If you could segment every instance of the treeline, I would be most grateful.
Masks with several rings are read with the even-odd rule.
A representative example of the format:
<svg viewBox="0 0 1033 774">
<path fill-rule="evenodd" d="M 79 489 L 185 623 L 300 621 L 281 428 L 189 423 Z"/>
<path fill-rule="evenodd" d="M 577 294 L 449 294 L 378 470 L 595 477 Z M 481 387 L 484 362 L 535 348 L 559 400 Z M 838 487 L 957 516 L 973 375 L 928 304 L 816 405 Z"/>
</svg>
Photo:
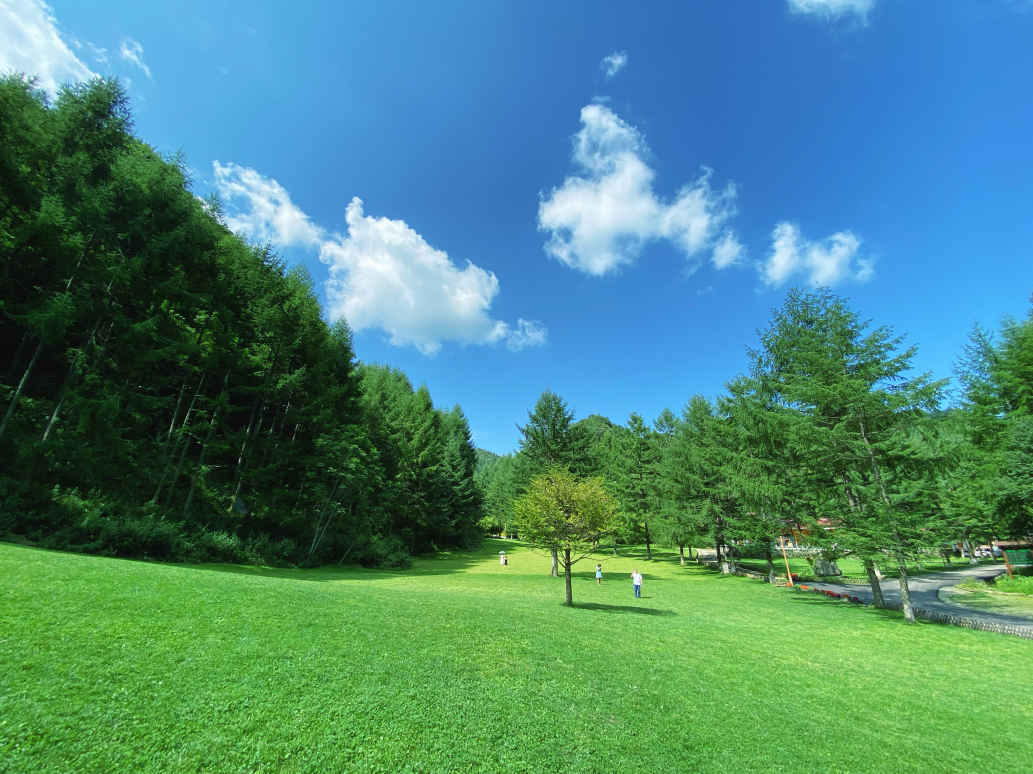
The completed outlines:
<svg viewBox="0 0 1033 774">
<path fill-rule="evenodd" d="M 716 547 L 718 561 L 726 572 L 746 552 L 766 558 L 774 580 L 773 552 L 782 536 L 804 537 L 829 563 L 849 553 L 863 561 L 880 605 L 880 565 L 893 568 L 902 580 L 906 617 L 913 620 L 907 596 L 907 567 L 938 554 L 946 558 L 960 542 L 972 557 L 972 541 L 1030 536 L 1033 528 L 1033 320 L 1006 321 L 996 337 L 977 327 L 956 368 L 963 391 L 950 399 L 946 381 L 911 372 L 916 351 L 886 327 L 873 328 L 836 295 L 822 289 L 812 293 L 792 291 L 748 354 L 749 370 L 726 384 L 726 392 L 714 399 L 691 396 L 679 418 L 666 409 L 650 426 L 636 413 L 620 426 L 594 415 L 575 423 L 573 413 L 556 393 L 545 391 L 529 415 L 518 454 L 483 460 L 476 474 L 485 493 L 487 530 L 512 531 L 512 503 L 534 476 L 555 465 L 581 476 L 602 475 L 624 512 L 618 541 L 645 544 L 648 557 L 654 542 L 680 548 L 704 545 Z"/>
<path fill-rule="evenodd" d="M 191 561 L 217 560 L 291 564 L 350 561 L 404 567 L 413 553 L 478 541 L 482 502 L 473 478 L 476 457 L 461 409 L 437 410 L 425 386 L 417 389 L 397 369 L 356 363 L 347 324 L 325 322 L 312 282 L 302 267 L 288 268 L 267 246 L 252 245 L 226 229 L 217 199 L 201 200 L 192 193 L 188 168 L 180 156 L 163 156 L 134 136 L 128 100 L 117 80 L 99 80 L 64 88 L 53 103 L 30 79 L 13 74 L 0 79 L 0 396 L 0 537 L 79 551 Z"/>
</svg>

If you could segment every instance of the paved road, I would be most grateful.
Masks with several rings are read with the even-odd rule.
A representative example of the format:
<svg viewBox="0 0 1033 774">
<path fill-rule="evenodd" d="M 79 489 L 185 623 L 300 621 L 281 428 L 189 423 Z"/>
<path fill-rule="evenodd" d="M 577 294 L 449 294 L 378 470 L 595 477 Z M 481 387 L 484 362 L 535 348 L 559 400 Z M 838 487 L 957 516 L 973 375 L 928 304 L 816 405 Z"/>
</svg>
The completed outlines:
<svg viewBox="0 0 1033 774">
<path fill-rule="evenodd" d="M 935 572 L 909 578 L 909 590 L 912 603 L 915 607 L 956 616 L 1018 626 L 1033 632 L 1033 622 L 1029 618 L 972 610 L 943 602 L 939 597 L 939 590 L 974 578 L 987 579 L 1006 572 L 1004 565 L 978 565 L 952 571 Z M 870 585 L 862 586 L 805 582 L 809 587 L 845 593 L 858 597 L 868 604 L 872 604 L 874 600 Z M 901 600 L 899 580 L 886 578 L 881 584 L 884 599 L 887 603 L 900 604 Z"/>
</svg>

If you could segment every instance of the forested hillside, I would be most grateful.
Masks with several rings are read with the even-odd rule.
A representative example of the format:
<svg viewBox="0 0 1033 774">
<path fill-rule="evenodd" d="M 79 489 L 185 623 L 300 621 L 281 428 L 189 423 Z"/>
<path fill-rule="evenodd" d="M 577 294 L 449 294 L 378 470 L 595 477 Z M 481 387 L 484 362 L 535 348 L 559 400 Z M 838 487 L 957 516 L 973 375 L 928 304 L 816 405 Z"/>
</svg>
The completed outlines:
<svg viewBox="0 0 1033 774">
<path fill-rule="evenodd" d="M 0 79 L 0 387 L 4 414 L 0 424 L 0 535 L 52 547 L 125 556 L 302 564 L 355 559 L 367 564 L 406 565 L 410 553 L 477 541 L 481 502 L 473 477 L 476 458 L 461 408 L 436 409 L 425 386 L 415 390 L 403 373 L 384 366 L 356 364 L 346 322 L 326 323 L 310 278 L 302 267 L 289 268 L 266 246 L 250 244 L 225 228 L 218 201 L 195 197 L 184 159 L 160 154 L 134 135 L 128 99 L 116 80 L 100 80 L 65 88 L 53 103 L 30 82 L 14 74 Z"/>
</svg>

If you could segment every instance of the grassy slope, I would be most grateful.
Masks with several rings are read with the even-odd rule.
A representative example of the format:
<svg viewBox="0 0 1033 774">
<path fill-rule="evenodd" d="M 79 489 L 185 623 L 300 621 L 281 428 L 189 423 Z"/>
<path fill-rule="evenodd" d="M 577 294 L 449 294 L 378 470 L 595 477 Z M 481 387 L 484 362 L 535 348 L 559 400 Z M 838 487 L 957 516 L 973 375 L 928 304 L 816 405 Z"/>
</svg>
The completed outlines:
<svg viewBox="0 0 1033 774">
<path fill-rule="evenodd" d="M 562 608 L 562 581 L 547 577 L 548 560 L 509 542 L 490 541 L 476 554 L 419 561 L 414 571 L 271 571 L 147 564 L 0 545 L 0 765 L 2 771 L 566 772 L 847 772 L 1026 771 L 1033 754 L 1033 642 L 928 623 L 905 628 L 898 615 L 836 603 L 665 561 L 605 558 L 606 585 L 596 588 L 586 559 L 574 584 L 578 609 Z M 633 600 L 628 574 L 635 564 L 645 573 L 643 600 Z M 512 553 L 508 570 L 492 556 L 502 544 Z"/>
</svg>

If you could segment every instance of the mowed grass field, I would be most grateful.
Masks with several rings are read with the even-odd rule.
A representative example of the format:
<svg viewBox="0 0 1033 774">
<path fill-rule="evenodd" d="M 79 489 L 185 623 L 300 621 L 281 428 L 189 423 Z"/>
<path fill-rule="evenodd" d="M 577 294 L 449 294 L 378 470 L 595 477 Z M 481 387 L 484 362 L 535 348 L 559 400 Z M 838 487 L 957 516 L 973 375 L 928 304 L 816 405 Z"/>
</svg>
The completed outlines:
<svg viewBox="0 0 1033 774">
<path fill-rule="evenodd" d="M 574 609 L 563 608 L 563 580 L 548 577 L 549 560 L 509 541 L 489 541 L 478 551 L 417 561 L 412 571 L 339 570 L 289 571 L 133 562 L 0 545 L 0 772 L 600 772 L 750 772 L 1029 772 L 1033 766 L 1033 641 L 931 624 L 903 625 L 900 615 L 821 599 L 676 563 L 669 553 L 654 561 L 601 554 L 606 575 L 602 589 L 595 586 L 592 559 L 577 565 Z M 636 565 L 645 575 L 643 599 L 633 600 L 629 574 Z M 508 569 L 498 565 L 500 545 L 511 553 Z"/>
</svg>

